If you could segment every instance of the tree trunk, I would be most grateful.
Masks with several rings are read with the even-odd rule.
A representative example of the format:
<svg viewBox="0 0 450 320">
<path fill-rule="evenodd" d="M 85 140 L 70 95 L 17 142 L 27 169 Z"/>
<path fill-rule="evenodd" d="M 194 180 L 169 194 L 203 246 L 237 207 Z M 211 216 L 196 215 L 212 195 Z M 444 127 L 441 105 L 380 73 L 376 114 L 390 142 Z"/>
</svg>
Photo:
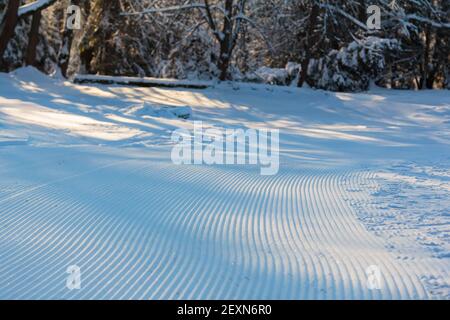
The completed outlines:
<svg viewBox="0 0 450 320">
<path fill-rule="evenodd" d="M 41 19 L 42 16 L 41 11 L 37 11 L 33 14 L 32 18 L 32 22 L 29 34 L 29 38 L 28 43 L 26 55 L 25 62 L 27 66 L 30 65 L 32 66 L 35 65 L 36 57 L 36 51 L 39 40 L 39 30 Z"/>
<path fill-rule="evenodd" d="M 222 36 L 220 43 L 220 55 L 218 65 L 220 72 L 219 80 L 223 81 L 228 79 L 228 70 L 231 58 L 232 50 L 233 46 L 233 25 L 232 16 L 233 4 L 233 0 L 226 0 L 225 4 L 225 8 L 226 14 L 224 17 Z"/>
<path fill-rule="evenodd" d="M 73 34 L 72 30 L 68 29 L 65 29 L 63 36 L 62 44 L 59 52 L 58 59 L 58 64 L 60 68 L 62 76 L 66 78 L 67 78 L 67 72 L 70 60 L 70 53 L 72 45 L 73 38 Z"/>
<path fill-rule="evenodd" d="M 70 60 L 70 54 L 72 46 L 73 38 L 73 30 L 67 27 L 67 14 L 66 12 L 64 27 L 63 37 L 61 46 L 58 55 L 58 64 L 60 68 L 62 75 L 67 79 L 67 72 Z M 72 0 L 69 5 L 79 5 L 80 0 Z"/>
<path fill-rule="evenodd" d="M 367 19 L 367 7 L 365 1 L 366 0 L 359 0 L 358 3 L 359 6 L 358 11 L 358 20 L 363 23 L 366 23 Z"/>
<path fill-rule="evenodd" d="M 86 19 L 86 27 L 80 43 L 78 48 L 81 67 L 81 72 L 89 74 L 94 73 L 91 67 L 91 63 L 93 58 L 94 52 L 93 48 L 89 44 L 89 39 L 91 35 L 88 33 L 91 31 L 89 26 L 93 25 L 92 20 L 91 22 L 92 17 L 91 13 L 92 9 L 92 5 L 90 1 L 83 1 L 82 4 L 83 12 Z"/>
<path fill-rule="evenodd" d="M 386 81 L 386 85 L 385 83 L 386 88 L 391 89 L 393 88 L 393 68 L 392 63 L 393 62 L 389 61 L 387 63 L 387 70 Z"/>
<path fill-rule="evenodd" d="M 230 58 L 229 54 L 230 54 L 229 46 L 226 41 L 223 41 L 220 45 L 220 56 L 218 66 L 220 73 L 219 80 L 224 81 L 228 79 L 228 70 L 230 62 Z"/>
<path fill-rule="evenodd" d="M 432 89 L 434 79 L 432 77 L 430 68 L 431 58 L 432 58 L 431 53 L 432 42 L 431 35 L 431 31 L 429 27 L 425 27 L 425 41 L 423 51 L 422 66 L 422 70 L 421 89 Z"/>
<path fill-rule="evenodd" d="M 3 70 L 3 56 L 6 50 L 8 44 L 12 37 L 13 37 L 15 28 L 17 24 L 18 18 L 18 11 L 20 4 L 20 0 L 9 0 L 5 14 L 0 26 L 0 66 Z"/>
<path fill-rule="evenodd" d="M 309 24 L 307 33 L 307 37 L 304 50 L 305 51 L 305 55 L 302 61 L 301 65 L 301 69 L 300 76 L 298 82 L 298 87 L 302 87 L 308 76 L 308 69 L 309 63 L 311 59 L 311 47 L 313 44 L 311 40 L 314 32 L 315 27 L 317 23 L 320 11 L 320 7 L 315 3 L 312 8 L 309 19 Z"/>
<path fill-rule="evenodd" d="M 446 65 L 444 68 L 444 73 L 445 77 L 444 82 L 444 87 L 445 89 L 449 89 L 450 91 L 450 68 Z"/>
<path fill-rule="evenodd" d="M 433 89 L 434 87 L 438 69 L 435 63 L 435 58 L 436 48 L 437 34 L 435 29 L 431 29 L 428 35 L 427 47 L 428 55 L 427 73 L 428 73 L 427 77 L 427 81 L 426 85 L 427 89 Z"/>
</svg>

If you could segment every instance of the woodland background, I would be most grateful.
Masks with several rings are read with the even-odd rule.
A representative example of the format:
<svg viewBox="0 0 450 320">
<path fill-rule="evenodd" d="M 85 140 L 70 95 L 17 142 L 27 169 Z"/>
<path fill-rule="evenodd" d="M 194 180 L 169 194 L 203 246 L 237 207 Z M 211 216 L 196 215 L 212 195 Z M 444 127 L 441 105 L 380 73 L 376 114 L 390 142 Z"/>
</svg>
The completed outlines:
<svg viewBox="0 0 450 320">
<path fill-rule="evenodd" d="M 325 0 L 321 1 L 307 0 L 59 0 L 22 1 L 18 0 L 0 0 L 1 25 L 0 30 L 0 69 L 7 72 L 26 65 L 32 65 L 47 73 L 61 72 L 67 78 L 77 73 L 122 76 L 142 76 L 185 79 L 214 79 L 270 83 L 280 85 L 307 86 L 334 91 L 356 91 L 367 90 L 372 82 L 387 88 L 410 89 L 450 89 L 450 0 Z M 371 4 L 381 7 L 381 30 L 368 30 L 366 22 L 369 15 L 366 10 Z M 77 30 L 68 29 L 66 23 L 69 14 L 66 10 L 71 4 L 81 7 L 81 28 Z M 23 7 L 31 2 L 35 5 Z"/>
</svg>

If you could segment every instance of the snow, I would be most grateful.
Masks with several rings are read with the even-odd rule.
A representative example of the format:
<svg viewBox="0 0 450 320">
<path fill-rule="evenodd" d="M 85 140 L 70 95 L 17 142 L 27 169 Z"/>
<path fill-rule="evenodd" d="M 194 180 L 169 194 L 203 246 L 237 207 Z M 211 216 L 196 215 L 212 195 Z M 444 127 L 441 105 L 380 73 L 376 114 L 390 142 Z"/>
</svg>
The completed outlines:
<svg viewBox="0 0 450 320">
<path fill-rule="evenodd" d="M 296 85 L 297 83 L 299 72 L 301 69 L 301 65 L 293 62 L 288 62 L 285 68 L 279 68 L 259 67 L 256 71 L 252 72 L 248 72 L 244 77 L 241 77 L 244 81 L 256 83 L 261 83 L 273 85 Z"/>
<path fill-rule="evenodd" d="M 192 118 L 192 110 L 189 106 L 183 107 L 157 106 L 153 105 L 149 105 L 144 102 L 140 105 L 136 105 L 125 108 L 120 111 L 129 116 L 137 116 L 143 118 L 159 117 L 188 119 Z"/>
<path fill-rule="evenodd" d="M 0 298 L 95 299 L 449 299 L 450 295 L 450 185 L 450 91 L 392 91 L 376 88 L 366 93 L 333 93 L 317 90 L 250 84 L 221 84 L 203 90 L 72 83 L 43 75 L 30 67 L 8 74 L 0 74 L 0 273 Z M 275 128 L 280 130 L 280 173 L 273 177 L 260 176 L 257 166 L 176 166 L 170 160 L 172 131 L 179 128 L 192 129 L 193 120 L 203 121 L 210 128 Z M 80 290 L 68 290 L 65 286 L 67 268 L 73 265 L 81 267 L 82 284 Z M 378 266 L 381 273 L 381 290 L 370 290 L 366 272 L 370 266 Z"/>
<path fill-rule="evenodd" d="M 26 144 L 28 141 L 28 136 L 24 135 L 18 135 L 13 131 L 4 130 L 0 130 L 0 146 L 12 145 L 19 144 Z"/>
<path fill-rule="evenodd" d="M 448 261 L 450 257 L 450 160 L 445 162 L 431 163 L 425 166 L 412 162 L 403 162 L 376 173 L 369 179 L 364 179 L 364 184 L 370 192 L 371 197 L 361 197 L 352 203 L 358 210 L 359 216 L 369 230 L 387 241 L 386 248 L 395 255 L 397 260 L 406 261 L 415 260 L 421 253 L 427 257 L 432 257 L 431 261 L 438 264 L 442 261 Z M 420 276 L 432 298 L 450 299 L 450 290 L 448 272 L 448 265 L 442 264 L 443 273 L 425 273 Z M 361 190 L 348 190 L 353 193 L 357 193 Z"/>
<path fill-rule="evenodd" d="M 270 84 L 286 85 L 286 84 L 288 80 L 289 74 L 287 70 L 279 68 L 274 68 L 262 67 L 255 71 L 256 75 L 261 79 L 263 83 Z"/>
</svg>

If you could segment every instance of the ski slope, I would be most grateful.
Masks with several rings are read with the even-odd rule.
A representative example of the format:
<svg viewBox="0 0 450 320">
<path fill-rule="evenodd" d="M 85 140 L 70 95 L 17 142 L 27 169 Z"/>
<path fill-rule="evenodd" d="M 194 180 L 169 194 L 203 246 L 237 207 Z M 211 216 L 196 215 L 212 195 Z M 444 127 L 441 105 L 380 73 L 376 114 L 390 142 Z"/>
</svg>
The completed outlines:
<svg viewBox="0 0 450 320">
<path fill-rule="evenodd" d="M 45 76 L 33 69 L 25 68 L 10 74 L 0 74 L 0 275 L 0 299 L 450 299 L 450 91 L 401 92 L 374 88 L 368 93 L 349 94 L 247 84 L 221 84 L 207 90 L 148 88 L 108 85 L 80 85 Z M 171 132 L 177 128 L 192 128 L 192 120 L 200 120 L 214 128 L 280 128 L 280 172 L 274 176 L 261 176 L 259 167 L 246 165 L 237 166 L 175 165 L 171 162 Z M 192 110 L 193 118 L 189 120 L 152 113 L 130 113 L 138 105 L 182 107 Z M 67 266 L 78 265 L 81 270 L 81 290 L 69 290 L 66 286 Z M 372 266 L 379 267 L 381 289 L 370 288 L 366 271 Z"/>
</svg>

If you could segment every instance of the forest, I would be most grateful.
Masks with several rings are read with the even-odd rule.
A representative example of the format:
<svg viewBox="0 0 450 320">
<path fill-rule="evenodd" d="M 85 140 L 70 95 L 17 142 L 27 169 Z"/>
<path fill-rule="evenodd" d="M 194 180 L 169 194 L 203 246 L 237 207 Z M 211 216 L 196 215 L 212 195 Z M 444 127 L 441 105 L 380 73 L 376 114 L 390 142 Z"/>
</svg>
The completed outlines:
<svg viewBox="0 0 450 320">
<path fill-rule="evenodd" d="M 89 74 L 186 79 L 210 79 L 268 83 L 277 85 L 306 86 L 327 90 L 356 92 L 367 90 L 372 83 L 382 87 L 400 89 L 450 89 L 450 0 L 237 0 L 164 0 L 0 0 L 1 23 L 0 32 L 0 70 L 8 72 L 23 66 L 31 65 L 48 74 L 58 72 L 69 78 L 76 74 Z M 379 10 L 378 25 L 374 27 L 370 24 L 377 12 L 374 8 Z"/>
</svg>

